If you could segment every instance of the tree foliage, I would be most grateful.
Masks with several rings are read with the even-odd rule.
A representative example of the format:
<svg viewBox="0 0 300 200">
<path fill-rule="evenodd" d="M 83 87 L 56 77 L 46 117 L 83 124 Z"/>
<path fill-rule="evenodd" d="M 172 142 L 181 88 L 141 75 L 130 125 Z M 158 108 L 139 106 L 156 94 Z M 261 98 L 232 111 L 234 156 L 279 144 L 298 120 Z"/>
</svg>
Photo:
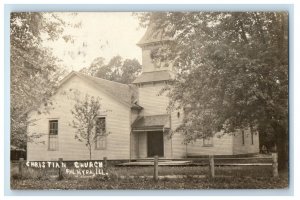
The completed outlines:
<svg viewBox="0 0 300 200">
<path fill-rule="evenodd" d="M 105 64 L 105 59 L 101 57 L 96 58 L 92 63 L 89 68 L 85 68 L 80 71 L 85 74 L 109 80 L 126 84 L 129 84 L 133 82 L 141 72 L 142 67 L 141 66 L 139 62 L 135 59 L 125 59 L 125 60 L 120 56 L 115 56 L 107 63 L 109 64 Z"/>
<path fill-rule="evenodd" d="M 10 53 L 11 83 L 11 135 L 11 141 L 13 145 L 25 148 L 26 146 L 26 142 L 30 140 L 30 137 L 26 134 L 27 126 L 30 123 L 27 119 L 27 111 L 31 108 L 38 106 L 48 98 L 53 88 L 57 83 L 63 70 L 61 70 L 56 66 L 57 59 L 52 55 L 50 51 L 42 46 L 42 42 L 45 40 L 55 40 L 62 34 L 63 30 L 62 26 L 65 24 L 60 18 L 53 13 L 47 13 L 13 12 L 10 18 L 10 39 L 11 49 Z"/>
<path fill-rule="evenodd" d="M 96 75 L 100 68 L 103 68 L 101 67 L 105 66 L 105 59 L 102 57 L 99 57 L 95 58 L 92 62 L 89 67 L 86 67 L 80 70 L 80 72 L 85 74 L 88 75 L 92 76 L 96 76 Z"/>
<path fill-rule="evenodd" d="M 185 109 L 183 124 L 176 130 L 184 133 L 186 142 L 205 137 L 210 136 L 219 131 L 229 133 L 244 129 L 249 129 L 253 132 L 257 131 L 261 134 L 267 134 L 275 139 L 282 162 L 287 155 L 288 135 L 288 15 L 284 12 L 233 12 L 229 13 L 211 12 L 170 12 L 166 13 L 143 14 L 139 17 L 143 23 L 149 21 L 155 24 L 157 30 L 164 30 L 165 34 L 174 40 L 160 49 L 159 59 L 167 59 L 173 62 L 177 75 L 173 83 L 169 94 L 171 98 L 170 109 Z"/>
<path fill-rule="evenodd" d="M 94 145 L 97 139 L 96 126 L 96 119 L 100 114 L 101 105 L 100 101 L 101 101 L 99 97 L 96 98 L 92 96 L 88 95 L 87 94 L 83 100 L 78 97 L 76 100 L 76 103 L 71 111 L 72 115 L 73 115 L 74 119 L 72 122 L 72 126 L 76 129 L 75 135 L 75 139 L 76 139 L 81 142 L 84 142 L 87 147 L 89 151 L 90 158 L 91 160 L 92 154 L 92 148 Z"/>
</svg>

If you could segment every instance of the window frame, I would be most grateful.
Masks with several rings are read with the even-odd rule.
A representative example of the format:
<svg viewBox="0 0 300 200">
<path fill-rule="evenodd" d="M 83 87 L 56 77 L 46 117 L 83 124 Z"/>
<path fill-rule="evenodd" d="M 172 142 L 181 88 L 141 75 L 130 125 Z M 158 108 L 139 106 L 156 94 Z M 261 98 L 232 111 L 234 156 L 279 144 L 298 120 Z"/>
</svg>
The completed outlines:
<svg viewBox="0 0 300 200">
<path fill-rule="evenodd" d="M 95 141 L 95 150 L 103 150 L 107 149 L 107 129 L 106 116 L 99 116 L 95 118 L 97 119 L 96 120 L 95 133 L 96 134 L 95 137 L 96 137 L 94 143 Z M 104 129 L 105 129 L 104 133 L 100 135 L 100 133 L 98 136 L 97 129 L 97 120 L 99 119 L 104 119 Z M 98 146 L 98 142 L 102 142 L 100 141 L 103 140 L 104 145 L 102 146 Z"/>
<path fill-rule="evenodd" d="M 48 151 L 58 151 L 59 149 L 58 137 L 59 127 L 59 122 L 58 122 L 59 120 L 55 118 L 56 119 L 49 119 L 48 122 Z M 56 127 L 54 128 L 51 127 L 51 123 L 54 123 L 52 122 L 56 122 Z M 53 144 L 52 146 L 51 143 L 55 142 L 55 148 L 52 148 Z M 55 133 L 53 135 L 53 129 Z"/>
<path fill-rule="evenodd" d="M 204 138 L 203 139 L 203 147 L 213 147 L 213 138 L 211 135 L 210 137 Z M 208 143 L 204 141 L 206 141 L 211 141 Z"/>
<path fill-rule="evenodd" d="M 242 131 L 242 144 L 244 147 L 245 143 L 245 133 L 243 129 Z"/>
</svg>

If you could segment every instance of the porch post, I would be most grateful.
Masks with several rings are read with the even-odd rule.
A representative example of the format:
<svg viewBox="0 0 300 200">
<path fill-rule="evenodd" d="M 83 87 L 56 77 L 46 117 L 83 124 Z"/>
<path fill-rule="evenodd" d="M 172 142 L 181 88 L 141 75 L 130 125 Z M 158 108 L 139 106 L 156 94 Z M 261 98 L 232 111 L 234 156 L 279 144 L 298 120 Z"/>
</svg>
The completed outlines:
<svg viewBox="0 0 300 200">
<path fill-rule="evenodd" d="M 140 136 L 139 138 L 140 134 L 138 132 L 137 134 L 137 158 L 140 158 L 140 150 L 139 152 L 140 148 Z"/>
<path fill-rule="evenodd" d="M 129 152 L 129 162 L 131 162 L 132 156 L 131 157 L 132 147 L 132 130 L 131 128 L 130 135 L 130 139 Z"/>
<path fill-rule="evenodd" d="M 154 156 L 154 173 L 153 177 L 154 181 L 158 181 L 158 156 L 156 156 L 158 155 Z"/>
</svg>

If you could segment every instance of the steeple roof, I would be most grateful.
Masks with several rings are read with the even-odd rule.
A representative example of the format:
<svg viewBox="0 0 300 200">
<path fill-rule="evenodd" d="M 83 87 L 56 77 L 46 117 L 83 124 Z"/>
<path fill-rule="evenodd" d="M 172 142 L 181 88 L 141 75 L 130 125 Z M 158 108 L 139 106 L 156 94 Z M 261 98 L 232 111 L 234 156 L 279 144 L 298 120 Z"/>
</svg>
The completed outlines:
<svg viewBox="0 0 300 200">
<path fill-rule="evenodd" d="M 172 40 L 172 38 L 165 35 L 163 29 L 158 29 L 155 24 L 150 22 L 150 24 L 147 29 L 144 35 L 141 39 L 137 44 L 137 45 L 141 47 L 146 45 L 147 44 L 160 42 L 165 41 Z"/>
</svg>

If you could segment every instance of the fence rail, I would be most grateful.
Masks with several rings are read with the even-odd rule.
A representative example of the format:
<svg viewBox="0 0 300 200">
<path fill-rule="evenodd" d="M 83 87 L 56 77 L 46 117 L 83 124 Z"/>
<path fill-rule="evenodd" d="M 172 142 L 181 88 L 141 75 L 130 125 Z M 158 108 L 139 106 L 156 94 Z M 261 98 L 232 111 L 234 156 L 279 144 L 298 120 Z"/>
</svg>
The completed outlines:
<svg viewBox="0 0 300 200">
<path fill-rule="evenodd" d="M 223 159 L 219 157 L 217 158 L 216 159 L 214 155 L 210 155 L 205 159 L 206 163 L 207 166 L 208 164 L 208 173 L 210 178 L 215 178 L 215 166 L 249 166 L 253 165 L 262 166 L 267 165 L 272 166 L 272 176 L 276 178 L 279 177 L 278 170 L 278 157 L 277 153 L 272 153 L 272 155 L 269 160 L 272 162 L 266 163 L 222 163 L 224 164 L 216 163 L 215 160 Z M 159 160 L 158 156 L 155 156 L 153 160 L 152 158 L 153 168 L 153 180 L 158 182 L 159 178 Z M 24 172 L 25 162 L 23 158 L 19 158 L 18 169 L 18 173 L 20 177 L 22 177 Z M 108 158 L 104 156 L 103 161 L 103 170 L 105 174 L 108 170 Z M 63 179 L 63 171 L 61 167 L 60 167 L 55 171 L 57 171 L 57 175 L 58 179 L 59 180 Z M 62 167 L 62 165 L 63 159 L 59 157 L 58 161 Z"/>
</svg>

